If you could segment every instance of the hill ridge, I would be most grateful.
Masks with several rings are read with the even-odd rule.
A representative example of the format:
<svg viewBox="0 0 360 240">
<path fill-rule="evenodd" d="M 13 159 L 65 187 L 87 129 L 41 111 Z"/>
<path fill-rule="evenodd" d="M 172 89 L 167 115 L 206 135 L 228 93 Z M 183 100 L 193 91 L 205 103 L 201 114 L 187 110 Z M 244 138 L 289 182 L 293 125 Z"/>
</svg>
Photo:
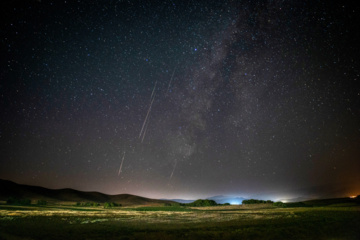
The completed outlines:
<svg viewBox="0 0 360 240">
<path fill-rule="evenodd" d="M 111 195 L 95 191 L 82 191 L 70 188 L 55 189 L 51 189 L 39 186 L 35 186 L 23 184 L 19 184 L 9 180 L 0 179 L 0 200 L 5 201 L 11 197 L 21 198 L 25 198 L 33 200 L 46 200 L 53 203 L 66 202 L 95 202 L 99 203 L 110 202 L 114 202 L 124 205 L 122 206 L 141 205 L 159 205 L 167 203 L 174 203 L 174 201 L 153 199 L 135 195 L 129 194 L 128 193 Z"/>
</svg>

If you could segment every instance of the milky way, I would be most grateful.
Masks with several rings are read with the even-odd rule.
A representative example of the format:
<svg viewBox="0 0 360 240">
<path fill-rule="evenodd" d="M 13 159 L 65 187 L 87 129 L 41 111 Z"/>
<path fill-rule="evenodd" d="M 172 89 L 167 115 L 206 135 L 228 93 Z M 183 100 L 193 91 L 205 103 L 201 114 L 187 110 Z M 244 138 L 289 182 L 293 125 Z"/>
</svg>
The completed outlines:
<svg viewBox="0 0 360 240">
<path fill-rule="evenodd" d="M 1 39 L 1 129 L 0 178 L 53 188 L 69 187 L 81 190 L 91 190 L 114 194 L 129 193 L 156 198 L 164 197 L 193 198 L 224 194 L 248 197 L 253 196 L 280 197 L 356 195 L 360 193 L 360 90 L 356 87 L 359 82 L 359 10 L 353 5 L 327 1 L 119 1 L 30 1 L 26 3 L 1 3 L 1 14 L 5 19 L 0 27 Z"/>
</svg>

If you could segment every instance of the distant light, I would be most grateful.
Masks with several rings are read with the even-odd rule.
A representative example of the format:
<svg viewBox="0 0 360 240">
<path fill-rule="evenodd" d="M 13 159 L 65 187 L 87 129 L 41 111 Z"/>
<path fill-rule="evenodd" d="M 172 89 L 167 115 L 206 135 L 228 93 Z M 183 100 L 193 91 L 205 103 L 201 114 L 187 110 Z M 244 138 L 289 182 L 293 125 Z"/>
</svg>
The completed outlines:
<svg viewBox="0 0 360 240">
<path fill-rule="evenodd" d="M 193 49 L 196 51 L 197 51 L 197 48 Z"/>
<path fill-rule="evenodd" d="M 354 196 L 350 196 L 349 198 L 356 198 L 356 196 L 352 195 Z"/>
</svg>

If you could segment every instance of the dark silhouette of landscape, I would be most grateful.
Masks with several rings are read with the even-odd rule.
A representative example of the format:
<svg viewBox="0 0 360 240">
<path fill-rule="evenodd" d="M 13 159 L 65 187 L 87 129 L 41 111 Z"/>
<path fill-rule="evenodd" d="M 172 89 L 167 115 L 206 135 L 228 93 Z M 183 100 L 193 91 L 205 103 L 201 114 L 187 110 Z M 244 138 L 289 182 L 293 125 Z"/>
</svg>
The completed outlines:
<svg viewBox="0 0 360 240">
<path fill-rule="evenodd" d="M 169 204 L 174 203 L 173 201 L 152 199 L 129 194 L 125 194 L 109 195 L 103 193 L 97 192 L 86 192 L 72 189 L 68 188 L 55 190 L 42 187 L 19 184 L 6 180 L 0 180 L 0 201 L 6 201 L 10 198 L 29 199 L 33 201 L 40 200 L 45 200 L 52 204 L 70 202 L 68 203 L 79 202 L 94 202 L 98 203 L 115 202 L 122 205 L 120 206 L 143 205 L 154 205 Z"/>
<path fill-rule="evenodd" d="M 237 205 L 217 202 L 211 199 L 199 199 L 189 203 L 183 203 L 167 200 L 151 199 L 128 194 L 109 195 L 98 192 L 85 192 L 67 188 L 55 190 L 42 187 L 18 184 L 7 180 L 0 180 L 0 239 L 132 239 L 349 239 L 359 239 L 360 235 L 358 228 L 360 221 L 360 196 L 326 199 L 319 199 L 295 202 L 274 202 L 270 200 L 248 199 L 241 199 L 243 204 Z M 220 195 L 212 198 L 222 200 L 227 197 Z"/>
<path fill-rule="evenodd" d="M 98 203 L 113 202 L 118 204 L 121 206 L 138 206 L 142 205 L 147 206 L 173 205 L 179 203 L 187 204 L 195 201 L 196 199 L 192 200 L 174 199 L 169 200 L 167 199 L 152 199 L 129 194 L 124 194 L 110 195 L 98 192 L 88 192 L 76 190 L 70 188 L 60 189 L 50 189 L 42 187 L 20 184 L 7 180 L 0 179 L 0 201 L 6 201 L 10 198 L 25 199 L 29 199 L 34 202 L 40 200 L 44 200 L 51 204 L 72 204 L 76 202 L 91 202 Z M 290 205 L 301 203 L 305 206 L 326 206 L 334 204 L 347 203 L 359 203 L 359 197 L 355 198 L 343 197 L 341 198 L 315 199 L 302 201 L 300 197 L 298 202 L 287 203 Z M 219 196 L 210 197 L 209 200 L 213 200 L 220 204 L 225 204 L 224 199 L 227 199 L 226 196 L 219 195 Z M 236 198 L 240 201 L 246 200 L 246 198 Z"/>
</svg>

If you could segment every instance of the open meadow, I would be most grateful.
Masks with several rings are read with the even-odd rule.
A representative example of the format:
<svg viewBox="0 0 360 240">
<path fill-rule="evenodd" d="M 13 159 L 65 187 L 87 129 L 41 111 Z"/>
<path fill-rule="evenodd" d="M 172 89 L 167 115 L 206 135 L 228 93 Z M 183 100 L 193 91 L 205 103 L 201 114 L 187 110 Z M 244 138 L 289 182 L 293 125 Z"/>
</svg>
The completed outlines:
<svg viewBox="0 0 360 240">
<path fill-rule="evenodd" d="M 340 204 L 321 207 L 278 208 L 271 205 L 264 204 L 253 206 L 222 206 L 193 208 L 177 206 L 158 207 L 143 206 L 127 208 L 122 207 L 107 209 L 100 207 L 50 206 L 39 207 L 35 206 L 18 206 L 0 205 L 0 239 L 146 239 L 277 239 L 351 239 L 355 240 L 360 239 L 360 206 L 353 204 Z"/>
<path fill-rule="evenodd" d="M 318 0 L 157 0 L 0 0 L 0 240 L 131 240 L 135 239 L 158 240 L 360 240 L 360 1 Z"/>
</svg>

